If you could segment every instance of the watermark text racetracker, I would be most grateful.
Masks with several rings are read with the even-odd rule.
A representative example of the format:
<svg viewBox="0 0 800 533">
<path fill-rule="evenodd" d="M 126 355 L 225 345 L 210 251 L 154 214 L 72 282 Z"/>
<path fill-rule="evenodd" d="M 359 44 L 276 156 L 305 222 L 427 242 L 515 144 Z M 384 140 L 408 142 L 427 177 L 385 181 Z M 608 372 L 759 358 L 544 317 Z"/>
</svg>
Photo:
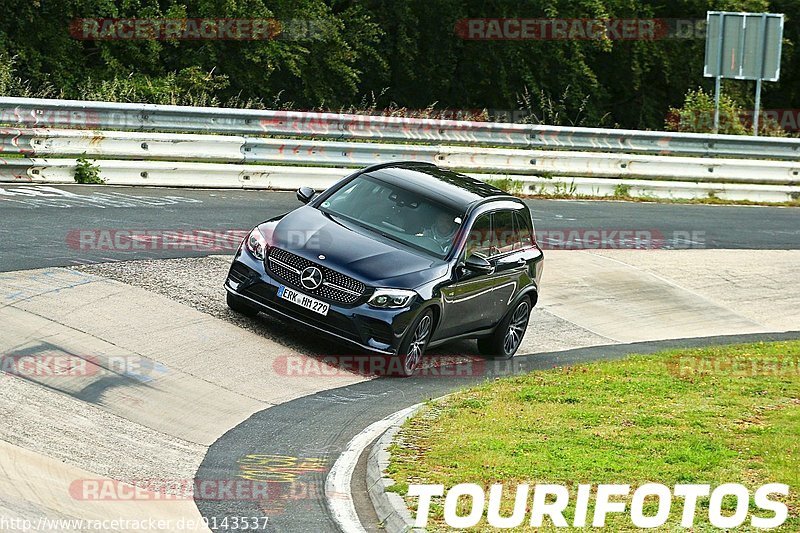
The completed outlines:
<svg viewBox="0 0 800 533">
<path fill-rule="evenodd" d="M 85 251 L 93 250 L 118 251 L 157 250 L 178 250 L 220 252 L 235 252 L 249 231 L 237 229 L 185 229 L 111 229 L 75 229 L 68 232 L 66 239 L 68 245 L 71 249 Z"/>
<path fill-rule="evenodd" d="M 280 20 L 272 18 L 75 18 L 70 25 L 70 35 L 76 40 L 162 40 L 173 41 L 222 40 L 245 41 L 276 40 L 302 40 L 323 38 L 333 30 L 330 24 L 323 20 L 299 19 Z"/>
<path fill-rule="evenodd" d="M 536 240 L 542 249 L 565 250 L 596 249 L 629 249 L 642 250 L 665 249 L 694 249 L 706 247 L 706 232 L 701 230 L 678 230 L 670 232 L 663 232 L 657 229 L 591 228 L 579 228 L 557 229 L 536 229 Z"/>
<path fill-rule="evenodd" d="M 89 251 L 119 251 L 174 250 L 220 252 L 235 252 L 250 229 L 163 229 L 89 228 L 69 230 L 66 237 L 66 243 L 72 250 Z M 536 230 L 536 239 L 542 249 L 566 250 L 575 249 L 636 249 L 640 250 L 706 248 L 706 232 L 702 230 L 678 230 L 667 232 L 652 228 L 547 228 Z M 286 246 L 311 249 L 322 249 L 331 242 L 332 237 L 322 230 L 295 230 L 281 236 Z M 512 236 L 513 232 L 473 232 L 469 236 L 470 240 L 493 243 L 501 248 Z"/>
<path fill-rule="evenodd" d="M 72 482 L 69 489 L 70 497 L 80 501 L 125 501 L 196 500 L 219 501 L 257 501 L 270 499 L 277 485 L 270 481 L 258 481 L 239 479 L 140 479 L 132 480 L 128 483 L 113 479 L 79 479 Z"/>
<path fill-rule="evenodd" d="M 356 354 L 354 355 L 329 355 L 319 358 L 296 355 L 278 356 L 273 363 L 273 370 L 278 375 L 295 378 L 332 377 L 351 377 L 355 374 L 363 376 L 382 376 L 395 375 L 400 372 L 402 363 L 395 357 L 371 354 Z M 508 361 L 488 361 L 484 358 L 472 355 L 427 355 L 414 373 L 414 377 L 431 378 L 467 378 L 501 374 L 510 371 Z"/>
<path fill-rule="evenodd" d="M 706 33 L 706 21 L 702 19 L 634 18 L 610 18 L 602 19 L 580 18 L 469 18 L 457 20 L 454 31 L 459 38 L 467 40 L 589 40 L 614 40 L 618 41 L 633 40 L 653 41 L 667 39 L 703 39 Z"/>
<path fill-rule="evenodd" d="M 97 379 L 107 376 L 114 376 L 118 378 L 125 378 L 143 383 L 151 381 L 169 372 L 166 366 L 158 362 L 139 356 L 115 355 L 107 356 L 83 355 L 70 353 L 53 346 L 41 345 L 6 354 L 0 355 L 0 376 L 14 376 L 28 380 L 67 379 L 81 378 L 86 379 Z"/>
<path fill-rule="evenodd" d="M 668 368 L 673 375 L 682 378 L 690 378 L 698 376 L 723 376 L 736 377 L 781 376 L 785 377 L 800 376 L 800 357 L 794 356 L 780 356 L 769 359 L 754 359 L 745 355 L 737 356 L 722 356 L 714 357 L 704 356 L 685 355 L 672 358 L 667 361 Z"/>
<path fill-rule="evenodd" d="M 677 131 L 711 131 L 715 120 L 713 111 L 693 110 L 695 111 L 673 109 L 666 115 L 666 123 Z M 766 127 L 779 128 L 787 132 L 800 132 L 800 108 L 773 108 L 771 109 L 761 109 L 759 113 L 762 128 Z M 719 126 L 722 130 L 739 126 L 748 129 L 753 127 L 755 112 L 749 109 L 736 110 L 735 112 L 723 110 L 718 115 Z"/>
</svg>

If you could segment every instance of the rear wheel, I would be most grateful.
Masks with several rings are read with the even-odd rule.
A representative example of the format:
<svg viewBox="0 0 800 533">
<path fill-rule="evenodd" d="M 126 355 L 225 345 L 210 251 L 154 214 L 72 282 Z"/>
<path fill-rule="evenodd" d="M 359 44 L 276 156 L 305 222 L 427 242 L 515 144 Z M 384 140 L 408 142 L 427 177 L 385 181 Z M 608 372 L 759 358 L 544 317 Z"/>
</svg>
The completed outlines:
<svg viewBox="0 0 800 533">
<path fill-rule="evenodd" d="M 409 330 L 402 342 L 397 357 L 397 363 L 396 367 L 392 369 L 392 374 L 404 377 L 408 377 L 412 375 L 419 366 L 432 333 L 433 329 L 433 314 L 429 309 L 420 315 Z"/>
<path fill-rule="evenodd" d="M 528 325 L 531 309 L 530 300 L 526 295 L 504 318 L 490 337 L 478 339 L 478 349 L 484 355 L 502 359 L 512 358 L 520 346 Z"/>
<path fill-rule="evenodd" d="M 244 299 L 229 292 L 227 294 L 226 303 L 230 309 L 240 314 L 250 317 L 254 317 L 259 314 L 259 310 L 245 301 Z"/>
</svg>

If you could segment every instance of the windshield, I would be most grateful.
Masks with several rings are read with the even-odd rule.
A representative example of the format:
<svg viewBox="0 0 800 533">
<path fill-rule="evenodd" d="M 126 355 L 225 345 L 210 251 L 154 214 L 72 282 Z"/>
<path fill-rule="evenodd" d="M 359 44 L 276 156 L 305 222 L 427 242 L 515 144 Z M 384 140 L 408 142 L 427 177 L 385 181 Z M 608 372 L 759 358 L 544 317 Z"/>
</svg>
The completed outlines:
<svg viewBox="0 0 800 533">
<path fill-rule="evenodd" d="M 453 246 L 454 241 L 462 222 L 461 214 L 428 198 L 362 174 L 334 193 L 321 204 L 320 209 L 328 214 L 341 216 L 361 226 L 378 233 L 388 238 L 426 252 L 442 259 L 448 255 Z"/>
</svg>

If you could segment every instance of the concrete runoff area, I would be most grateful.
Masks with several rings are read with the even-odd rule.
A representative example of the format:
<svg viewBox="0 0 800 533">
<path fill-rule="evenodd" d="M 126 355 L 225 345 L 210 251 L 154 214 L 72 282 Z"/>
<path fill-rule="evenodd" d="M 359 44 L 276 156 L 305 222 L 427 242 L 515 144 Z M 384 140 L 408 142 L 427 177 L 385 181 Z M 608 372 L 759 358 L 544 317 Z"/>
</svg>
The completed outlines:
<svg viewBox="0 0 800 533">
<path fill-rule="evenodd" d="M 296 380 L 277 375 L 273 367 L 279 358 L 298 353 L 241 328 L 141 288 L 73 270 L 56 268 L 0 274 L 0 319 L 4 331 L 0 338 L 0 353 L 5 357 L 69 357 L 85 361 L 85 371 L 53 375 L 45 368 L 9 368 L 8 358 L 4 363 L 4 383 L 0 391 L 0 409 L 4 422 L 0 431 L 0 441 L 40 457 L 53 477 L 61 479 L 72 474 L 61 468 L 82 472 L 71 480 L 109 478 L 139 486 L 153 480 L 191 481 L 207 448 L 218 437 L 255 412 L 298 397 L 362 380 L 358 376 Z M 87 518 L 93 516 L 98 502 L 50 496 L 53 486 L 47 481 L 40 491 L 30 490 L 15 499 L 28 498 L 28 517 L 34 521 L 42 516 Z M 140 517 L 198 513 L 191 500 L 182 502 L 150 500 Z M 6 472 L 10 483 L 30 484 L 35 477 L 26 480 L 14 466 L 14 454 L 0 454 L 0 471 Z M 20 508 L 16 503 L 3 500 L 15 492 L 1 491 L 0 506 Z M 109 513 L 109 517 L 130 516 L 135 513 Z M 224 299 L 220 283 L 217 296 Z"/>
<path fill-rule="evenodd" d="M 764 253 L 748 251 L 733 252 L 726 250 L 682 250 L 667 254 L 663 252 L 632 254 L 622 253 L 612 250 L 601 250 L 595 254 L 622 262 L 630 267 L 651 275 L 660 277 L 677 288 L 694 294 L 771 330 L 796 330 L 800 325 L 798 318 L 798 278 L 800 274 L 800 261 L 797 250 L 775 250 Z"/>
<path fill-rule="evenodd" d="M 296 398 L 364 380 L 359 376 L 310 376 L 299 381 L 280 373 L 280 357 L 312 357 L 348 351 L 273 318 L 243 319 L 226 310 L 222 285 L 230 258 L 222 257 L 99 264 L 75 270 L 60 268 L 0 273 L 0 324 L 0 355 L 64 354 L 85 360 L 90 370 L 79 375 L 56 376 L 38 372 L 4 375 L 0 395 L 0 448 L 0 472 L 0 509 L 16 517 L 145 517 L 198 518 L 198 512 L 192 501 L 86 501 L 70 497 L 69 486 L 78 479 L 110 479 L 132 484 L 144 479 L 191 479 L 211 442 L 256 412 Z M 800 322 L 800 292 L 795 288 L 800 251 L 762 250 L 607 250 L 603 251 L 547 251 L 541 298 L 519 353 L 526 354 L 649 340 L 794 330 Z M 477 354 L 474 341 L 463 341 L 432 352 Z"/>
<path fill-rule="evenodd" d="M 176 525 L 180 523 L 183 531 L 209 531 L 202 521 L 202 517 L 191 499 L 178 499 L 170 501 L 143 498 L 123 501 L 94 501 L 78 502 L 74 497 L 76 482 L 87 480 L 94 482 L 114 481 L 60 460 L 0 441 L 0 495 L 0 513 L 8 519 L 31 520 L 34 530 L 71 531 L 88 530 L 66 525 L 68 520 L 76 518 L 99 521 L 108 520 L 128 521 L 132 525 L 141 521 L 153 521 Z M 49 526 L 42 522 L 46 519 L 51 520 Z M 63 521 L 59 525 L 51 521 Z M 139 530 L 147 530 L 148 526 L 144 526 Z"/>
<path fill-rule="evenodd" d="M 728 252 L 720 250 L 692 251 L 638 251 L 564 252 L 547 254 L 546 272 L 548 276 L 543 283 L 541 304 L 546 311 L 604 337 L 620 342 L 723 335 L 733 333 L 752 333 L 787 330 L 800 323 L 792 280 L 795 275 L 790 257 L 797 266 L 797 252 Z M 778 313 L 768 313 L 764 308 L 764 297 L 773 297 L 779 309 Z M 758 260 L 748 264 L 743 258 L 754 254 Z M 762 288 L 761 280 L 768 280 L 767 287 Z M 785 306 L 794 302 L 794 309 Z M 690 265 L 699 270 L 692 273 Z M 706 283 L 696 283 L 701 278 Z"/>
</svg>

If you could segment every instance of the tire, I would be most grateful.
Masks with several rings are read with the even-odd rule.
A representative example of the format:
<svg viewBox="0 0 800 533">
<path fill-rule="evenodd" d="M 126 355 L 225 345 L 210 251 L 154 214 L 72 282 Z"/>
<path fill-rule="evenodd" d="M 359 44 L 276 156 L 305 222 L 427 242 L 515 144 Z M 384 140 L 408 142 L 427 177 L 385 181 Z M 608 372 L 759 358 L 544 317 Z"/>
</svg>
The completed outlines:
<svg viewBox="0 0 800 533">
<path fill-rule="evenodd" d="M 478 347 L 481 354 L 499 359 L 509 359 L 514 356 L 521 343 L 528 325 L 532 309 L 530 298 L 525 295 L 504 318 L 490 337 L 478 339 Z"/>
<path fill-rule="evenodd" d="M 229 308 L 235 312 L 248 317 L 253 317 L 258 316 L 259 310 L 248 303 L 243 299 L 229 292 L 227 292 L 226 302 Z"/>
<path fill-rule="evenodd" d="M 408 331 L 400 346 L 398 354 L 395 358 L 395 364 L 392 365 L 390 375 L 402 377 L 408 377 L 412 376 L 419 366 L 430 338 L 433 331 L 433 314 L 431 310 L 426 310 L 418 317 Z"/>
</svg>

